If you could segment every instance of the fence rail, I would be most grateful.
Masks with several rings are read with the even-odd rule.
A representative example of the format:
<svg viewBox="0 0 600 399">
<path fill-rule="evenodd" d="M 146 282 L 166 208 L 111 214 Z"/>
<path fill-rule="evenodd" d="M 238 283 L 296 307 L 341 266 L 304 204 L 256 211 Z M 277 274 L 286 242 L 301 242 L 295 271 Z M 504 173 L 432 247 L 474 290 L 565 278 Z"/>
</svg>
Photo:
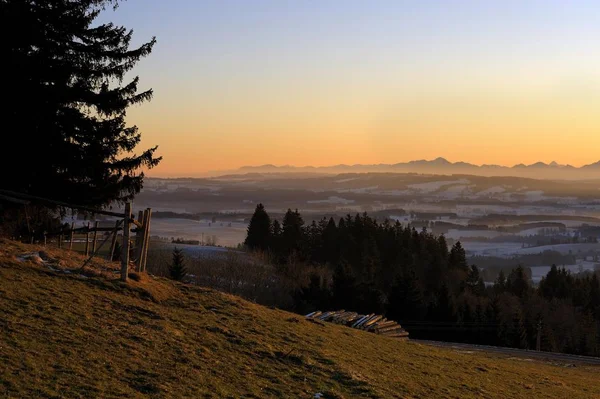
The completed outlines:
<svg viewBox="0 0 600 399">
<path fill-rule="evenodd" d="M 113 260 L 119 232 L 122 232 L 121 266 L 121 281 L 127 281 L 131 262 L 137 272 L 145 272 L 150 233 L 151 207 L 139 212 L 137 221 L 132 215 L 132 206 L 130 202 L 125 203 L 124 212 L 120 213 L 71 204 L 37 196 L 0 189 L 0 200 L 6 201 L 25 206 L 32 204 L 67 208 L 99 215 L 111 216 L 118 218 L 114 227 L 100 227 L 97 220 L 91 228 L 89 221 L 87 226 L 76 228 L 72 222 L 69 229 L 62 229 L 56 232 L 44 234 L 44 245 L 47 245 L 47 238 L 56 236 L 58 248 L 62 248 L 65 243 L 65 236 L 69 237 L 69 250 L 73 250 L 73 245 L 76 233 L 85 233 L 85 255 L 89 258 L 83 263 L 82 268 L 97 256 L 103 246 L 111 239 L 111 244 L 108 253 L 108 259 Z M 104 238 L 98 247 L 98 232 L 110 232 Z M 131 235 L 132 230 L 135 234 L 135 243 L 132 243 Z M 134 252 L 134 259 L 130 259 L 130 252 Z M 94 234 L 90 241 L 90 233 Z"/>
</svg>

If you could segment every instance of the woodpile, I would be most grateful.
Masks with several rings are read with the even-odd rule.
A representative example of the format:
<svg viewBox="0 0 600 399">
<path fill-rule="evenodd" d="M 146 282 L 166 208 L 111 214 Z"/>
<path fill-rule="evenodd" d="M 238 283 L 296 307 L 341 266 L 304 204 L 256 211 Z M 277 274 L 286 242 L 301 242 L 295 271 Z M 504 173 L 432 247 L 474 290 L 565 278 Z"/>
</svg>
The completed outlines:
<svg viewBox="0 0 600 399">
<path fill-rule="evenodd" d="M 408 332 L 401 327 L 396 321 L 388 320 L 381 315 L 373 314 L 360 314 L 343 310 L 338 311 L 331 311 L 325 312 L 317 311 L 307 314 L 305 317 L 310 320 L 331 322 L 337 324 L 345 325 L 352 328 L 363 330 L 377 334 L 398 338 L 408 338 Z"/>
</svg>

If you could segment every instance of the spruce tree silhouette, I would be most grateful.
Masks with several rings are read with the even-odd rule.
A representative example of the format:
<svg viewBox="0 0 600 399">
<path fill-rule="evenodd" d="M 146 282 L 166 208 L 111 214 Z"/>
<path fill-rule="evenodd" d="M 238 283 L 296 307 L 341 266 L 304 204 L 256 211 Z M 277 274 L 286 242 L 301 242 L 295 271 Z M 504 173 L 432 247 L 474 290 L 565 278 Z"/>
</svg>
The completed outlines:
<svg viewBox="0 0 600 399">
<path fill-rule="evenodd" d="M 98 207 L 130 199 L 141 190 L 144 176 L 140 168 L 157 166 L 161 158 L 155 156 L 155 147 L 133 154 L 141 139 L 137 126 L 127 126 L 125 119 L 128 107 L 150 100 L 153 93 L 151 89 L 138 92 L 138 76 L 124 83 L 125 76 L 140 59 L 149 55 L 156 41 L 155 37 L 136 48 L 130 48 L 133 32 L 111 23 L 94 23 L 102 10 L 117 5 L 118 1 L 108 0 L 5 0 L 0 3 L 0 29 L 3 39 L 0 43 L 4 71 L 3 96 L 9 100 L 0 109 L 4 138 L 10 137 L 10 151 L 27 153 L 27 157 L 0 157 L 0 170 L 12 171 L 3 175 L 2 188 L 79 204 Z"/>
<path fill-rule="evenodd" d="M 251 250 L 268 250 L 271 238 L 271 220 L 262 203 L 259 203 L 257 206 L 248 226 L 247 232 L 247 236 L 244 243 Z"/>
<path fill-rule="evenodd" d="M 180 281 L 187 276 L 187 270 L 185 266 L 185 262 L 183 252 L 180 248 L 174 248 L 172 254 L 172 263 L 168 267 L 169 273 L 172 280 Z"/>
</svg>

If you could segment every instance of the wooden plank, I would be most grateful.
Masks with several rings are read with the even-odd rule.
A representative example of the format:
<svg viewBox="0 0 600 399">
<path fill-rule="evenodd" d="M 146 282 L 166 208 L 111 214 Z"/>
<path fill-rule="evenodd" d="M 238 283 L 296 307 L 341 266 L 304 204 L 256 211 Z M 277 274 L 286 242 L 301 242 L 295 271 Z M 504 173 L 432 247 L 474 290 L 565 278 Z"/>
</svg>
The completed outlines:
<svg viewBox="0 0 600 399">
<path fill-rule="evenodd" d="M 354 318 L 355 319 L 358 315 L 354 312 L 347 312 L 346 314 L 341 317 L 340 316 L 341 321 L 346 322 L 349 320 Z"/>
<path fill-rule="evenodd" d="M 89 221 L 87 225 L 86 236 L 85 252 L 85 256 L 89 256 L 89 236 L 90 228 L 89 230 L 90 223 Z"/>
<path fill-rule="evenodd" d="M 352 318 L 355 314 L 354 312 L 346 312 L 340 315 L 336 318 L 336 322 L 339 324 L 346 323 L 348 319 Z"/>
<path fill-rule="evenodd" d="M 374 314 L 371 314 L 370 317 L 369 317 L 361 323 L 356 327 L 354 328 L 363 329 L 364 325 L 372 319 L 378 316 Z"/>
<path fill-rule="evenodd" d="M 358 320 L 354 322 L 351 326 L 353 328 L 359 324 L 357 323 L 359 323 L 366 317 L 368 316 L 365 315 L 359 315 Z"/>
<path fill-rule="evenodd" d="M 145 223 L 145 235 L 143 248 L 142 271 L 145 272 L 147 267 L 148 252 L 150 240 L 150 236 L 151 218 L 152 210 L 151 208 L 147 208 L 147 219 Z"/>
<path fill-rule="evenodd" d="M 350 327 L 353 323 L 357 321 L 359 317 L 359 315 L 358 315 L 351 317 L 346 320 L 345 321 L 343 324 Z"/>
<path fill-rule="evenodd" d="M 97 238 L 97 234 L 99 225 L 99 221 L 96 221 L 95 224 L 93 237 L 92 246 L 92 254 L 95 254 L 96 252 Z"/>
<path fill-rule="evenodd" d="M 408 337 L 409 335 L 409 333 L 407 332 L 402 332 L 404 333 L 400 333 L 387 335 L 386 336 L 390 337 L 401 338 Z"/>
<path fill-rule="evenodd" d="M 325 321 L 330 318 L 331 315 L 335 313 L 334 311 L 329 311 L 320 316 L 319 317 L 320 320 Z"/>
<path fill-rule="evenodd" d="M 332 317 L 332 321 L 335 322 L 336 322 L 348 312 L 343 311 L 345 310 L 341 310 L 335 313 Z"/>
<path fill-rule="evenodd" d="M 119 227 L 123 220 L 119 220 L 115 222 L 115 226 L 113 232 L 110 250 L 108 257 L 109 255 L 108 261 L 112 261 L 114 256 L 114 252 L 116 247 L 118 232 L 120 229 Z"/>
<path fill-rule="evenodd" d="M 352 328 L 357 328 L 363 323 L 369 319 L 369 318 L 373 316 L 373 314 L 370 314 L 363 316 L 361 319 L 352 325 Z"/>
<path fill-rule="evenodd" d="M 128 202 L 125 204 L 124 221 L 123 242 L 121 258 L 121 281 L 126 282 L 128 278 L 129 256 L 130 242 L 130 232 L 131 210 L 131 204 L 132 203 Z"/>
<path fill-rule="evenodd" d="M 400 331 L 405 331 L 402 327 L 398 325 L 398 326 L 388 328 L 378 332 L 381 334 L 391 334 Z"/>
<path fill-rule="evenodd" d="M 379 334 L 384 334 L 392 332 L 398 330 L 403 330 L 403 329 L 400 325 L 396 325 L 394 326 L 390 326 L 383 329 L 378 330 L 374 331 Z"/>
<path fill-rule="evenodd" d="M 69 247 L 69 251 L 72 251 L 73 242 L 74 234 L 74 222 L 71 223 L 70 238 Z"/>
<path fill-rule="evenodd" d="M 379 326 L 377 326 L 377 329 L 381 330 L 392 327 L 400 326 L 401 325 L 394 321 L 389 321 L 391 322 L 387 322 Z"/>
<path fill-rule="evenodd" d="M 384 317 L 380 315 L 376 315 L 368 321 L 364 323 L 361 327 L 362 329 L 366 329 L 368 328 L 378 321 Z"/>
<path fill-rule="evenodd" d="M 142 252 L 142 240 L 144 233 L 143 228 L 137 229 L 136 233 L 135 242 L 135 262 L 136 270 L 139 271 L 141 270 Z M 145 211 L 138 211 L 138 219 L 143 225 L 143 220 L 145 217 Z"/>
<path fill-rule="evenodd" d="M 377 323 L 376 328 L 384 328 L 388 326 L 395 325 L 397 324 L 397 322 L 392 320 L 388 320 L 388 321 Z"/>
<path fill-rule="evenodd" d="M 145 267 L 145 260 L 148 243 L 149 218 L 150 217 L 148 208 L 143 213 L 143 226 L 141 230 L 142 237 L 141 246 L 141 250 L 140 254 L 141 258 L 141 271 L 144 271 Z"/>
</svg>

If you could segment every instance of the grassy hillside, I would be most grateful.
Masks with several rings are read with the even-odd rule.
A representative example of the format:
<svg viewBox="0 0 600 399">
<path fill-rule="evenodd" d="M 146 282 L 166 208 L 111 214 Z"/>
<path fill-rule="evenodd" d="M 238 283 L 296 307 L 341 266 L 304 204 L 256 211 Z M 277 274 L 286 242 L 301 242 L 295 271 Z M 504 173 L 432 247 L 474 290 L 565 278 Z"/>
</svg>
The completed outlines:
<svg viewBox="0 0 600 399">
<path fill-rule="evenodd" d="M 82 274 L 78 272 L 66 273 L 62 269 L 75 269 L 83 263 L 83 257 L 56 250 L 48 254 L 61 262 L 54 271 L 44 264 L 18 260 L 15 256 L 41 248 L 0 240 L 0 397 L 14 398 L 27 397 L 70 398 L 74 397 L 135 398 L 152 397 L 179 398 L 263 398 L 268 397 L 311 398 L 319 391 L 327 398 L 369 397 L 374 398 L 585 398 L 600 397 L 599 369 L 589 366 L 558 365 L 429 347 L 407 341 L 400 341 L 332 324 L 322 325 L 313 324 L 294 314 L 259 306 L 235 297 L 210 290 L 177 284 L 161 279 L 141 276 L 127 284 L 119 283 L 113 270 L 116 266 L 97 261 Z"/>
</svg>

